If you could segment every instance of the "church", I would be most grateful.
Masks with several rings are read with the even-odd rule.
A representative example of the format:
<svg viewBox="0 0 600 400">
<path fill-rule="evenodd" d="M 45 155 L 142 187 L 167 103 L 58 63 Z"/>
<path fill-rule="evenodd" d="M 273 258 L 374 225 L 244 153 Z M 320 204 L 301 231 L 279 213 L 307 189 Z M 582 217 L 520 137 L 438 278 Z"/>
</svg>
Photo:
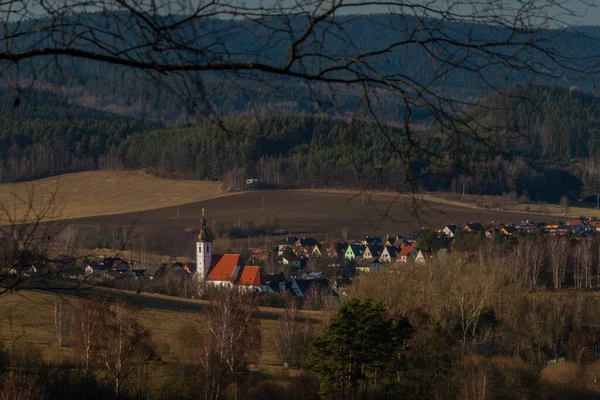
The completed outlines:
<svg viewBox="0 0 600 400">
<path fill-rule="evenodd" d="M 244 266 L 240 254 L 212 254 L 212 237 L 206 226 L 206 220 L 203 215 L 201 222 L 201 228 L 197 238 L 196 247 L 196 265 L 195 278 L 199 280 L 215 286 L 238 287 L 257 292 L 269 291 L 269 286 L 264 283 L 259 266 Z"/>
</svg>

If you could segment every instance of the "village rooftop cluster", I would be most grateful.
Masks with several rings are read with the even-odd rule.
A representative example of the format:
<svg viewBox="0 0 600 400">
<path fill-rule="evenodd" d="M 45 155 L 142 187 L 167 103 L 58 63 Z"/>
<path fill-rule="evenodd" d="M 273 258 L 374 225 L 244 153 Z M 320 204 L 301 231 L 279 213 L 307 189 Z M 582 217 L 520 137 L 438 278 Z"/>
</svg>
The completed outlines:
<svg viewBox="0 0 600 400">
<path fill-rule="evenodd" d="M 103 282 L 121 279 L 150 280 L 156 281 L 175 271 L 182 279 L 192 280 L 214 286 L 238 287 L 261 293 L 274 293 L 289 292 L 301 298 L 316 287 L 334 293 L 341 287 L 349 283 L 351 279 L 329 279 L 315 267 L 315 260 L 324 260 L 327 267 L 343 268 L 354 273 L 368 273 L 380 270 L 387 264 L 412 262 L 424 264 L 433 259 L 443 259 L 456 250 L 455 246 L 458 240 L 511 240 L 521 235 L 573 235 L 584 236 L 600 232 L 600 220 L 583 218 L 552 223 L 524 221 L 518 224 L 483 224 L 472 221 L 461 226 L 449 225 L 437 230 L 424 228 L 407 235 L 389 234 L 382 237 L 369 236 L 361 240 L 349 241 L 332 241 L 326 245 L 313 238 L 303 237 L 299 238 L 290 233 L 274 248 L 253 248 L 245 262 L 241 254 L 212 254 L 212 237 L 203 218 L 196 245 L 196 263 L 185 263 L 176 261 L 151 268 L 141 269 L 130 266 L 128 262 L 119 258 L 104 258 L 87 266 L 83 274 L 87 281 Z M 282 272 L 274 274 L 265 273 L 264 265 L 270 262 L 276 263 Z"/>
</svg>

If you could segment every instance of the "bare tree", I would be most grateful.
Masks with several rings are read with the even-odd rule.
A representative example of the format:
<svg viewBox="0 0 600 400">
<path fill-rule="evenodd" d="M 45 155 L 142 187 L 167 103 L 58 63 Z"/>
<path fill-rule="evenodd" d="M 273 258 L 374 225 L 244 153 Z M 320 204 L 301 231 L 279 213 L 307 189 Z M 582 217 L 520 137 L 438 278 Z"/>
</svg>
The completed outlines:
<svg viewBox="0 0 600 400">
<path fill-rule="evenodd" d="M 257 310 L 254 295 L 237 289 L 221 290 L 214 303 L 208 310 L 206 325 L 207 331 L 202 344 L 200 354 L 200 363 L 205 372 L 205 399 L 217 399 L 221 396 L 222 385 L 231 379 L 235 379 L 237 391 L 237 375 L 245 370 L 246 362 L 253 356 L 258 357 L 260 353 L 260 333 L 258 322 L 254 317 Z"/>
<path fill-rule="evenodd" d="M 106 297 L 91 297 L 80 301 L 80 306 L 77 318 L 74 342 L 74 348 L 82 363 L 86 377 L 89 378 L 92 366 L 96 360 L 101 339 L 101 332 L 106 321 L 107 301 Z"/>
<path fill-rule="evenodd" d="M 275 344 L 282 362 L 287 365 L 296 366 L 300 365 L 309 348 L 309 343 L 312 337 L 310 327 L 307 322 L 301 320 L 301 315 L 295 300 L 289 300 L 284 312 L 280 316 L 276 334 L 275 335 Z"/>
<path fill-rule="evenodd" d="M 137 354 L 139 363 L 144 363 L 153 357 L 153 344 L 147 331 L 138 324 L 136 311 L 122 298 L 114 306 L 108 315 L 103 331 L 102 340 L 100 344 L 100 353 L 105 368 L 108 374 L 112 379 L 112 384 L 116 399 L 120 395 L 127 380 L 134 369 Z"/>
<path fill-rule="evenodd" d="M 547 248 L 552 275 L 553 283 L 556 290 L 562 287 L 565 279 L 570 247 L 569 240 L 565 237 L 557 236 L 547 242 Z"/>
<path fill-rule="evenodd" d="M 58 296 L 55 301 L 52 314 L 58 346 L 66 346 L 72 335 L 75 329 L 75 319 L 70 305 L 62 297 Z"/>
</svg>

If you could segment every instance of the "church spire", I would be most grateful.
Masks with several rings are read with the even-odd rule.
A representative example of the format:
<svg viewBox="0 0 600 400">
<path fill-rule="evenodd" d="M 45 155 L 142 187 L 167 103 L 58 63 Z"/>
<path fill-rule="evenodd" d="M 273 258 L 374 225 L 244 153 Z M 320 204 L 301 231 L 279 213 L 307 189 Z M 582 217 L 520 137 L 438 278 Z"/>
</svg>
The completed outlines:
<svg viewBox="0 0 600 400">
<path fill-rule="evenodd" d="M 204 217 L 204 208 L 202 208 L 202 212 L 201 227 L 198 237 L 198 241 L 203 242 L 210 242 L 212 241 L 211 236 L 208 231 L 206 224 L 206 220 Z"/>
</svg>

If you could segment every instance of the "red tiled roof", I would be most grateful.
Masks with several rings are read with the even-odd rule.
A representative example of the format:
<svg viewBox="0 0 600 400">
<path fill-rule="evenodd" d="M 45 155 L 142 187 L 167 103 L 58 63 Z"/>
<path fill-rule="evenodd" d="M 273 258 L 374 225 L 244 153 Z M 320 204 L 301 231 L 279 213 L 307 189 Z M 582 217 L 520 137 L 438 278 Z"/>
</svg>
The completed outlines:
<svg viewBox="0 0 600 400">
<path fill-rule="evenodd" d="M 240 260 L 241 256 L 238 254 L 225 254 L 223 255 L 215 255 L 213 263 L 214 265 L 207 277 L 208 280 L 225 281 L 229 281 L 233 279 L 233 275 L 237 266 L 240 265 Z"/>
<path fill-rule="evenodd" d="M 397 257 L 407 256 L 416 248 L 417 244 L 418 243 L 414 243 L 410 245 L 403 248 L 402 249 L 398 255 Z"/>
<path fill-rule="evenodd" d="M 261 286 L 261 280 L 260 267 L 256 266 L 245 266 L 239 279 L 238 283 L 239 285 L 254 286 Z"/>
<path fill-rule="evenodd" d="M 581 224 L 583 222 L 580 220 L 569 220 L 565 222 L 565 225 L 570 226 L 577 226 Z"/>
</svg>

